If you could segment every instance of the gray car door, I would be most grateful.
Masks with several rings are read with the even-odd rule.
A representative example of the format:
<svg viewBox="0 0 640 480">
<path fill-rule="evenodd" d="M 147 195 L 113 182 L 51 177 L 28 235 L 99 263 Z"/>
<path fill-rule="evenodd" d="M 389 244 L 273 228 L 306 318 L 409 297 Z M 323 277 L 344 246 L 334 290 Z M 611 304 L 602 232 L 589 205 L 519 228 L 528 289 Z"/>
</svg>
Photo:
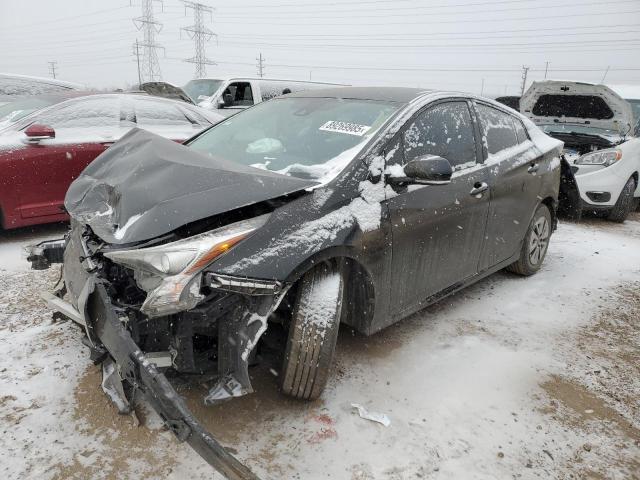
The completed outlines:
<svg viewBox="0 0 640 480">
<path fill-rule="evenodd" d="M 432 154 L 444 157 L 453 165 L 454 173 L 450 183 L 443 185 L 422 185 L 394 186 L 395 194 L 387 202 L 392 230 L 392 255 L 391 316 L 397 318 L 417 309 L 429 298 L 476 274 L 483 243 L 489 200 L 486 168 L 481 163 L 481 151 L 478 140 L 479 132 L 468 103 L 464 98 L 431 104 L 409 120 L 398 137 L 398 148 L 389 163 L 405 163 L 421 155 Z"/>
<path fill-rule="evenodd" d="M 491 188 L 490 205 L 486 234 L 486 243 L 480 263 L 479 270 L 483 271 L 509 259 L 519 252 L 531 218 L 540 199 L 539 195 L 542 184 L 541 170 L 539 152 L 529 139 L 520 119 L 506 112 L 483 103 L 476 102 L 475 107 L 477 111 L 483 139 L 483 148 L 489 175 L 489 184 Z"/>
</svg>

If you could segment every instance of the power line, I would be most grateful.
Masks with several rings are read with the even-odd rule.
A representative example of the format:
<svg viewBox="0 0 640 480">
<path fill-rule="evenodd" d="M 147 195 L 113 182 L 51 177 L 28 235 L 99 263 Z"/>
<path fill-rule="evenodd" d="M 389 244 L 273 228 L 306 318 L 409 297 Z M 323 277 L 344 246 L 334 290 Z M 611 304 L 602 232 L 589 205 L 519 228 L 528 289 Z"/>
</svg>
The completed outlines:
<svg viewBox="0 0 640 480">
<path fill-rule="evenodd" d="M 142 16 L 134 18 L 133 21 L 136 27 L 143 32 L 143 42 L 139 42 L 139 46 L 143 47 L 142 78 L 145 81 L 157 81 L 162 79 L 161 71 L 157 54 L 158 49 L 163 49 L 165 48 L 155 42 L 155 35 L 161 31 L 162 27 L 162 23 L 158 22 L 154 19 L 153 2 L 158 1 L 162 4 L 162 0 L 142 0 Z"/>
<path fill-rule="evenodd" d="M 64 17 L 60 17 L 56 19 L 48 19 L 43 21 L 35 22 L 31 22 L 19 25 L 3 26 L 3 30 L 8 29 L 20 29 L 21 31 L 26 27 L 43 24 L 50 25 L 55 23 L 56 24 L 64 21 L 69 20 L 91 16 L 99 15 L 110 12 L 124 9 L 130 7 L 127 5 L 123 6 L 117 7 L 92 12 L 83 14 Z"/>
<path fill-rule="evenodd" d="M 517 66 L 501 68 L 492 67 L 488 68 L 480 67 L 424 67 L 382 66 L 378 65 L 366 66 L 351 65 L 287 64 L 270 63 L 270 66 L 277 67 L 309 69 L 361 70 L 400 71 L 443 72 L 473 72 L 514 73 L 522 71 L 522 67 Z M 556 72 L 601 72 L 606 67 L 578 67 L 574 68 L 567 67 L 550 69 Z M 229 65 L 255 66 L 255 63 L 234 61 L 219 60 L 215 63 Z M 640 71 L 640 68 L 612 67 L 609 71 Z M 538 68 L 530 68 L 529 72 L 544 72 L 544 67 Z M 170 56 L 165 59 L 173 61 L 184 61 L 180 58 Z"/>
<path fill-rule="evenodd" d="M 341 50 L 358 49 L 369 49 L 373 48 L 382 49 L 393 49 L 400 48 L 404 49 L 427 48 L 472 48 L 499 47 L 504 48 L 519 47 L 523 46 L 528 47 L 549 46 L 558 46 L 558 42 L 536 42 L 514 43 L 474 43 L 420 44 L 370 44 L 358 45 L 341 43 L 303 44 L 297 43 L 293 45 L 288 43 L 250 42 L 226 41 L 222 45 L 260 45 L 274 47 L 297 48 L 340 48 Z M 625 44 L 633 44 L 633 42 L 639 42 L 640 38 L 632 38 L 630 39 L 592 40 L 566 41 L 561 44 L 566 47 L 575 46 L 581 46 L 587 44 L 605 45 L 622 43 Z"/>
<path fill-rule="evenodd" d="M 611 35 L 633 33 L 637 33 L 638 29 L 619 31 L 611 31 L 612 28 L 621 27 L 638 27 L 640 24 L 618 24 L 614 26 L 604 25 L 597 25 L 585 27 L 567 27 L 566 30 L 579 29 L 587 29 L 590 31 L 584 32 L 566 32 L 564 28 L 560 33 L 557 27 L 513 30 L 498 30 L 467 32 L 463 33 L 451 32 L 409 33 L 403 33 L 398 35 L 416 37 L 428 37 L 454 35 L 454 37 L 447 38 L 444 40 L 459 39 L 511 38 L 546 37 L 587 35 L 591 37 L 595 35 Z M 252 34 L 225 34 L 223 38 L 309 38 L 313 40 L 325 41 L 329 38 L 351 39 L 353 40 L 362 39 L 366 41 L 371 38 L 380 40 L 381 34 L 277 34 Z M 409 41 L 415 40 L 417 38 L 395 38 L 390 34 L 384 34 L 385 41 L 396 41 L 400 40 Z M 520 33 L 522 32 L 533 32 L 529 35 L 508 35 L 494 36 L 484 34 L 503 33 Z M 553 34 L 539 34 L 543 31 L 553 31 Z M 597 28 L 606 28 L 608 31 L 596 31 Z M 468 35 L 483 35 L 480 37 L 468 37 Z M 464 35 L 462 38 L 458 35 Z"/>
<path fill-rule="evenodd" d="M 306 12 L 300 11 L 296 12 L 274 11 L 271 9 L 267 12 L 256 12 L 252 15 L 262 18 L 287 18 L 291 19 L 300 18 L 307 18 L 310 14 L 315 18 L 332 18 L 339 14 L 358 13 L 358 18 L 386 18 L 391 17 L 442 16 L 479 14 L 502 13 L 519 11 L 536 10 L 541 9 L 540 5 L 534 5 L 512 8 L 484 9 L 475 11 L 465 12 L 433 12 L 429 11 L 425 12 L 412 11 L 405 13 L 387 13 L 386 10 L 391 10 L 395 12 L 402 9 L 401 7 L 392 7 L 385 9 L 371 9 L 371 12 L 379 12 L 383 15 L 376 15 L 362 12 L 362 10 L 346 10 L 330 11 L 324 10 L 316 12 Z M 590 6 L 603 6 L 602 1 L 593 1 L 591 2 L 582 2 L 578 4 L 556 4 L 553 8 L 574 8 L 578 6 L 582 8 Z M 247 10 L 240 13 L 220 13 L 219 17 L 227 19 L 230 18 L 247 18 Z M 628 3 L 637 3 L 637 0 L 609 0 L 606 5 Z M 426 8 L 430 9 L 435 8 L 432 6 L 417 6 L 413 7 L 405 7 L 405 9 L 422 9 Z"/>
<path fill-rule="evenodd" d="M 91 57 L 95 57 L 97 52 L 95 48 L 89 50 L 77 51 L 73 50 L 61 52 L 59 52 L 59 57 L 70 56 L 75 58 L 79 55 L 88 55 Z M 1 56 L 11 58 L 9 57 L 24 58 L 41 58 L 43 53 L 35 54 L 29 54 L 13 53 L 8 55 L 4 54 Z M 124 51 L 124 47 L 117 47 L 113 48 L 105 49 L 100 49 L 98 53 L 103 54 L 106 52 L 120 52 Z M 81 48 L 85 45 L 80 45 Z"/>
<path fill-rule="evenodd" d="M 269 25 L 278 26 L 297 26 L 301 27 L 314 26 L 332 26 L 330 27 L 343 26 L 349 27 L 356 26 L 371 26 L 408 25 L 425 25 L 424 19 L 416 22 L 409 22 L 405 20 L 400 22 L 391 22 L 387 21 L 381 22 L 376 22 L 358 23 L 354 22 L 354 16 L 339 18 L 342 20 L 347 20 L 351 23 L 336 23 L 334 18 L 327 18 L 326 22 L 320 23 L 300 22 L 292 23 L 278 22 L 277 19 L 269 19 Z M 572 13 L 571 18 L 598 16 L 635 14 L 640 12 L 640 10 L 618 11 L 613 11 L 586 13 Z M 440 24 L 479 23 L 478 18 L 472 19 L 459 19 L 443 21 L 430 21 L 428 26 Z M 543 16 L 525 17 L 520 17 L 510 18 L 509 21 L 550 20 L 548 15 Z M 250 22 L 245 20 L 239 21 L 232 21 L 226 20 L 225 24 L 264 25 L 264 21 L 254 22 Z M 489 18 L 480 20 L 482 23 L 505 22 L 505 18 Z M 307 18 L 314 18 L 308 16 Z"/>
<path fill-rule="evenodd" d="M 195 78 L 203 78 L 206 74 L 206 65 L 215 65 L 215 62 L 206 57 L 205 44 L 213 37 L 217 35 L 204 25 L 204 14 L 209 13 L 212 22 L 212 8 L 201 3 L 197 3 L 192 1 L 183 0 L 185 7 L 185 13 L 188 8 L 193 9 L 194 23 L 192 26 L 181 28 L 194 40 L 195 50 L 195 55 L 183 61 L 196 64 L 195 74 Z"/>
<path fill-rule="evenodd" d="M 262 3 L 254 4 L 243 4 L 239 6 L 226 5 L 225 8 L 235 8 L 244 10 L 258 8 L 267 8 L 271 9 L 276 8 L 290 7 L 303 8 L 314 6 L 324 7 L 331 6 L 382 4 L 394 4 L 394 7 L 400 1 L 410 1 L 408 0 L 373 0 L 351 1 L 345 0 L 340 1 L 313 3 L 295 3 L 267 4 Z M 533 0 L 501 0 L 503 1 L 485 2 L 479 2 L 453 5 L 447 4 L 433 5 L 432 8 L 445 8 L 451 6 L 463 7 L 496 4 L 501 4 L 524 3 Z"/>
</svg>

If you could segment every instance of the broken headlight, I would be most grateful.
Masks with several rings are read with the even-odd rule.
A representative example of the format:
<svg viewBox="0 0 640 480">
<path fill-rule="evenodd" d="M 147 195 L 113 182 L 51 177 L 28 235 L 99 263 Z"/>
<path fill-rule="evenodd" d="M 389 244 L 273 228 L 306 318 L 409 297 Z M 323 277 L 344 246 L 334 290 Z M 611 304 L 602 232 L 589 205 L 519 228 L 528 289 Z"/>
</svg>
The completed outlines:
<svg viewBox="0 0 640 480">
<path fill-rule="evenodd" d="M 617 149 L 612 149 L 610 150 L 602 150 L 589 153 L 582 156 L 575 161 L 575 164 L 580 165 L 600 165 L 609 166 L 621 159 L 622 155 L 621 151 Z"/>
<path fill-rule="evenodd" d="M 193 308 L 201 300 L 200 287 L 202 269 L 266 223 L 269 213 L 252 219 L 235 223 L 201 234 L 174 242 L 154 247 L 131 250 L 123 250 L 103 253 L 105 256 L 114 262 L 132 269 L 138 286 L 147 292 L 147 297 L 141 308 L 142 313 L 150 317 L 162 316 Z"/>
</svg>

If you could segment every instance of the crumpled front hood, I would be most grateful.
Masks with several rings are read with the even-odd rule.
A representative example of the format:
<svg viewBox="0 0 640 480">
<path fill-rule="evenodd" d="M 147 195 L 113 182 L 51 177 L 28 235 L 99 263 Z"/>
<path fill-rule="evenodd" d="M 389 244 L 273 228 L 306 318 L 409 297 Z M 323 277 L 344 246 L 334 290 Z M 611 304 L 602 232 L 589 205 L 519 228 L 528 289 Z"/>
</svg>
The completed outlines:
<svg viewBox="0 0 640 480">
<path fill-rule="evenodd" d="M 126 244 L 150 239 L 170 232 L 183 225 L 221 213 L 298 191 L 316 184 L 312 181 L 294 178 L 216 158 L 195 151 L 172 141 L 140 129 L 134 129 L 93 161 L 71 185 L 65 199 L 65 208 L 74 219 L 90 226 L 94 232 L 106 242 L 113 244 Z"/>
</svg>

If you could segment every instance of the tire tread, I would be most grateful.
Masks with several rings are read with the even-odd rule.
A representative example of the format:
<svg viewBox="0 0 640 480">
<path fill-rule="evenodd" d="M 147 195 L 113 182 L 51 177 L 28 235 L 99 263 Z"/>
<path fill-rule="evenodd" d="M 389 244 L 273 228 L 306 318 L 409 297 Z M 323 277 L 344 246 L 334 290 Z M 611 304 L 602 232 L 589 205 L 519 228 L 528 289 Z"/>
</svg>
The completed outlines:
<svg viewBox="0 0 640 480">
<path fill-rule="evenodd" d="M 618 223 L 623 223 L 631 212 L 634 210 L 635 202 L 634 197 L 633 197 L 636 187 L 635 179 L 631 176 L 623 188 L 614 206 L 610 211 L 607 217 L 609 220 Z"/>
<path fill-rule="evenodd" d="M 331 275 L 341 275 L 339 268 L 332 264 L 317 267 L 306 274 L 301 281 L 289 329 L 289 334 L 285 351 L 281 376 L 281 390 L 286 394 L 299 399 L 310 400 L 318 398 L 322 392 L 328 379 L 338 332 L 344 286 L 342 278 L 340 282 L 337 306 L 334 317 L 326 329 L 323 336 L 317 326 L 308 322 L 309 306 L 313 304 L 315 288 L 324 277 Z"/>
</svg>

